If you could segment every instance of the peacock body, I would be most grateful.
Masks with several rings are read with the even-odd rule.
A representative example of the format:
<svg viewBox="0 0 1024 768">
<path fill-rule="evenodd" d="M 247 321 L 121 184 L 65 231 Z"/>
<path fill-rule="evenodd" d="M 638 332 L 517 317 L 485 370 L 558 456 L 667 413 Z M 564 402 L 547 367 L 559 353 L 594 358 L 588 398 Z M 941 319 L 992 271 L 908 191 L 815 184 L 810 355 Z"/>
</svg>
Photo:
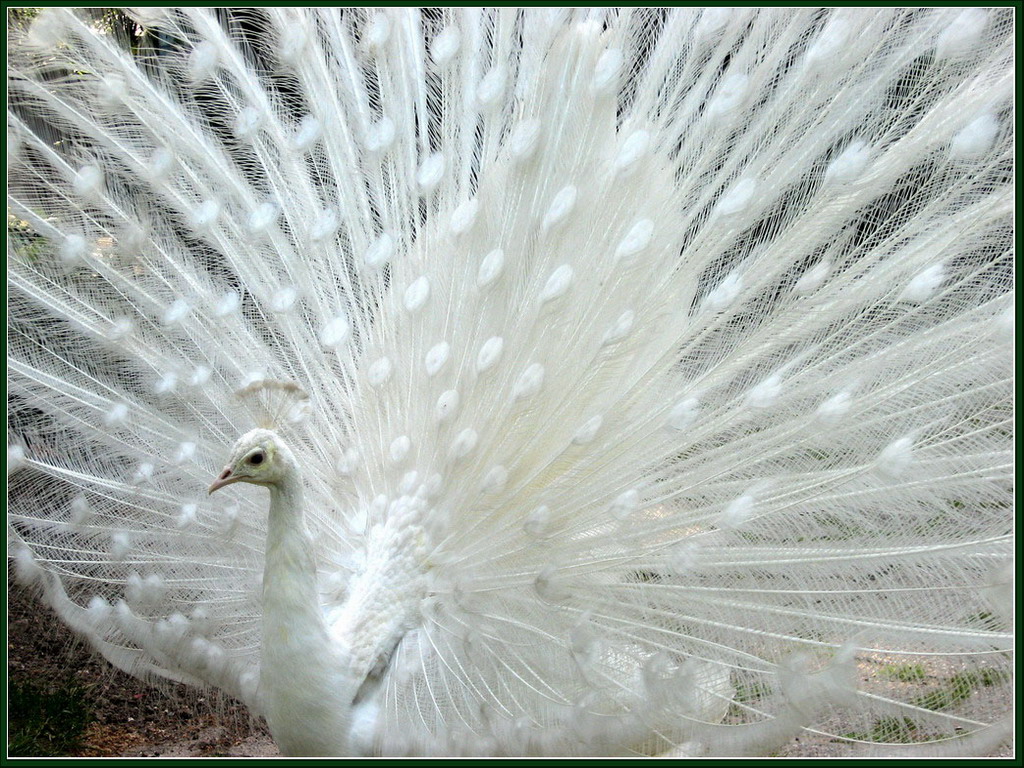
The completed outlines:
<svg viewBox="0 0 1024 768">
<path fill-rule="evenodd" d="M 1012 13 L 996 9 L 362 10 L 140 9 L 118 30 L 94 17 L 51 8 L 15 30 L 8 80 L 9 536 L 19 573 L 95 650 L 129 673 L 223 690 L 263 716 L 286 754 L 747 754 L 781 749 L 799 733 L 830 734 L 850 752 L 989 751 L 1006 737 L 1012 657 Z"/>
</svg>

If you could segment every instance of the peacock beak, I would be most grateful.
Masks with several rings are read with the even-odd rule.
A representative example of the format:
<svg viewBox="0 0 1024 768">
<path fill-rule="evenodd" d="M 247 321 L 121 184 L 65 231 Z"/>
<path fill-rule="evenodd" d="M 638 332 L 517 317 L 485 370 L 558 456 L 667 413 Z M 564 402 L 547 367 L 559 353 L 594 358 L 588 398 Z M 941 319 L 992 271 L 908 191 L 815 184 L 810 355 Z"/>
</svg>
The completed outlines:
<svg viewBox="0 0 1024 768">
<path fill-rule="evenodd" d="M 232 474 L 231 467 L 226 467 L 221 474 L 209 487 L 208 494 L 211 494 L 217 490 L 225 486 L 243 479 L 240 477 Z"/>
</svg>

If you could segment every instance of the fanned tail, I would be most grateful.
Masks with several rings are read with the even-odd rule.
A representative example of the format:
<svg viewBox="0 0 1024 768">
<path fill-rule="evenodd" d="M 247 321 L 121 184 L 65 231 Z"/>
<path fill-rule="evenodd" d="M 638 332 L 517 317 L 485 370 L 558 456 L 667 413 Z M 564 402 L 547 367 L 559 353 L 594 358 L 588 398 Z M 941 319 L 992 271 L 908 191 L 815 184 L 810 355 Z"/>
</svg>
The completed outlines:
<svg viewBox="0 0 1024 768">
<path fill-rule="evenodd" d="M 225 689 L 259 711 L 259 586 L 266 530 L 264 502 L 253 489 L 206 497 L 229 444 L 252 424 L 238 390 L 280 380 L 309 393 L 309 416 L 288 426 L 305 477 L 325 612 L 343 612 L 383 531 L 405 514 L 424 530 L 415 543 L 425 586 L 379 679 L 379 697 L 355 719 L 367 748 L 390 753 L 747 754 L 781 747 L 804 728 L 860 749 L 945 749 L 956 734 L 990 750 L 992 709 L 1005 710 L 1011 665 L 1013 229 L 1012 14 L 998 10 L 453 10 L 417 12 L 266 9 L 139 11 L 135 52 L 84 16 L 48 8 L 17 41 L 9 70 L 9 532 L 22 576 L 41 585 L 59 615 L 121 669 Z"/>
</svg>

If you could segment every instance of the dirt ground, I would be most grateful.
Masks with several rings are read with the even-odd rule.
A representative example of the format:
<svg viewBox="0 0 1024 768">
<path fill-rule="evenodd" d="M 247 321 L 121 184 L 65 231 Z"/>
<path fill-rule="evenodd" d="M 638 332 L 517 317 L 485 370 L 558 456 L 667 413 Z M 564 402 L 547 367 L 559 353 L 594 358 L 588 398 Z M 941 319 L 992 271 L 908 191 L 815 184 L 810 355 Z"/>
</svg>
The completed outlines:
<svg viewBox="0 0 1024 768">
<path fill-rule="evenodd" d="M 8 672 L 10 685 L 29 684 L 41 689 L 56 688 L 73 681 L 85 688 L 92 720 L 85 730 L 80 749 L 67 752 L 67 756 L 98 757 L 132 757 L 273 756 L 280 755 L 262 721 L 253 720 L 243 705 L 229 699 L 206 701 L 180 684 L 161 690 L 122 673 L 76 640 L 48 609 L 18 588 L 11 588 L 8 597 Z M 777 755 L 786 757 L 841 756 L 845 747 L 831 739 L 804 734 Z M 1006 743 L 989 754 L 994 757 L 1012 757 L 1014 748 Z"/>
<path fill-rule="evenodd" d="M 184 686 L 172 686 L 165 692 L 118 671 L 71 636 L 50 611 L 21 590 L 14 587 L 8 595 L 8 672 L 10 684 L 31 684 L 47 692 L 73 681 L 85 688 L 93 722 L 86 728 L 81 748 L 67 755 L 91 757 L 134 756 L 271 756 L 279 754 L 262 722 L 253 720 L 243 706 L 231 700 L 212 702 L 197 697 Z"/>
</svg>

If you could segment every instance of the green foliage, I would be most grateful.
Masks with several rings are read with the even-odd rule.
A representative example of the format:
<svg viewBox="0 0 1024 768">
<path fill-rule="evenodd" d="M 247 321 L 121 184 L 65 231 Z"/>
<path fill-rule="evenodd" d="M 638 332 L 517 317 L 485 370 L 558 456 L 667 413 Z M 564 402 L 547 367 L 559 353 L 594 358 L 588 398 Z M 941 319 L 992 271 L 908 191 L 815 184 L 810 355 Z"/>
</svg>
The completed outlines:
<svg viewBox="0 0 1024 768">
<path fill-rule="evenodd" d="M 912 703 L 916 706 L 935 711 L 939 711 L 947 709 L 959 702 L 971 697 L 976 689 L 995 685 L 1007 679 L 1007 673 L 994 669 L 982 669 L 959 673 L 951 677 L 947 684 L 922 696 L 915 699 Z"/>
<path fill-rule="evenodd" d="M 8 27 L 27 27 L 39 12 L 39 8 L 13 8 L 6 8 Z"/>
<path fill-rule="evenodd" d="M 959 673 L 951 677 L 944 685 L 917 698 L 911 704 L 934 711 L 947 709 L 968 698 L 979 688 L 995 685 L 1009 679 L 1008 673 L 995 669 L 981 669 Z M 868 731 L 860 731 L 843 734 L 843 738 L 876 743 L 909 743 L 929 740 L 930 736 L 920 731 L 913 721 L 905 717 L 887 717 L 876 720 Z M 926 670 L 919 664 L 889 665 L 882 669 L 881 674 L 886 677 L 903 682 L 919 682 L 926 678 Z"/>
<path fill-rule="evenodd" d="M 915 739 L 917 727 L 909 718 L 887 717 L 876 720 L 868 732 L 853 732 L 844 734 L 844 738 L 879 743 L 911 743 L 920 739 Z"/>
<path fill-rule="evenodd" d="M 902 665 L 887 665 L 881 669 L 881 675 L 889 679 L 896 680 L 902 682 L 916 682 L 923 681 L 926 676 L 925 668 L 920 664 L 906 664 Z"/>
<path fill-rule="evenodd" d="M 11 683 L 9 687 L 8 712 L 8 756 L 66 756 L 80 747 L 85 729 L 92 719 L 85 688 L 77 681 L 67 680 L 55 690 L 45 690 L 31 683 Z"/>
<path fill-rule="evenodd" d="M 984 611 L 967 617 L 965 620 L 971 624 L 990 631 L 999 631 L 1004 628 L 998 617 L 989 611 Z"/>
<path fill-rule="evenodd" d="M 35 232 L 27 222 L 8 212 L 7 221 L 7 230 L 8 242 L 11 250 L 17 254 L 20 259 L 27 263 L 31 263 L 38 260 L 47 247 L 47 241 Z"/>
<path fill-rule="evenodd" d="M 750 684 L 741 684 L 736 686 L 734 700 L 745 703 L 768 697 L 772 694 L 772 688 L 767 684 L 763 682 L 755 682 Z"/>
</svg>

